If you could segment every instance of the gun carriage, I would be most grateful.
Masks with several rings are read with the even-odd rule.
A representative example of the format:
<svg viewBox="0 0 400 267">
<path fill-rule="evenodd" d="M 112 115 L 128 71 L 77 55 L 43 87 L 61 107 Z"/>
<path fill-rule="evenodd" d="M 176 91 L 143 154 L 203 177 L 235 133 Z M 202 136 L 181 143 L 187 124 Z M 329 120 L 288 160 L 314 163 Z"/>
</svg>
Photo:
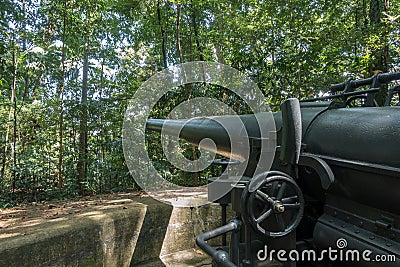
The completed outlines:
<svg viewBox="0 0 400 267">
<path fill-rule="evenodd" d="M 262 165 L 260 154 L 270 152 L 259 150 L 256 143 L 261 134 L 253 114 L 239 116 L 251 141 L 250 153 L 246 161 L 247 167 L 239 182 L 231 185 L 229 176 L 219 180 L 208 188 L 210 197 L 214 195 L 219 186 L 231 186 L 230 193 L 213 201 L 222 204 L 222 226 L 197 237 L 196 242 L 212 258 L 214 266 L 260 266 L 274 263 L 260 260 L 260 252 L 267 245 L 269 250 L 296 250 L 300 253 L 308 249 L 319 251 L 330 248 L 338 248 L 337 240 L 344 239 L 347 243 L 345 249 L 362 251 L 369 250 L 374 255 L 394 255 L 396 261 L 384 262 L 381 266 L 396 266 L 400 261 L 400 99 L 395 99 L 395 95 L 400 93 L 400 86 L 394 86 L 387 90 L 387 97 L 384 106 L 378 106 L 374 96 L 386 88 L 382 86 L 400 78 L 400 73 L 385 73 L 361 80 L 352 80 L 339 84 L 332 85 L 328 96 L 305 100 L 289 99 L 282 103 L 280 111 L 273 114 L 276 127 L 277 146 L 271 169 L 265 172 L 255 173 L 256 167 Z M 160 132 L 163 127 L 168 130 L 178 126 L 181 130 L 179 137 L 197 146 L 205 138 L 213 139 L 217 147 L 217 153 L 225 156 L 231 155 L 231 159 L 215 161 L 225 167 L 239 163 L 231 152 L 231 145 L 225 129 L 212 118 L 205 117 L 188 120 L 169 121 L 156 119 L 147 120 L 147 130 Z M 363 266 L 376 266 L 376 262 L 370 261 L 328 261 L 302 261 L 298 265 L 325 266 L 336 265 Z M 222 235 L 222 248 L 216 249 L 209 245 L 206 241 Z M 226 223 L 226 207 L 229 203 L 237 215 Z M 294 266 L 294 261 L 279 263 L 288 266 Z M 355 90 L 362 86 L 371 86 L 365 90 Z M 230 233 L 229 243 L 225 238 Z"/>
</svg>

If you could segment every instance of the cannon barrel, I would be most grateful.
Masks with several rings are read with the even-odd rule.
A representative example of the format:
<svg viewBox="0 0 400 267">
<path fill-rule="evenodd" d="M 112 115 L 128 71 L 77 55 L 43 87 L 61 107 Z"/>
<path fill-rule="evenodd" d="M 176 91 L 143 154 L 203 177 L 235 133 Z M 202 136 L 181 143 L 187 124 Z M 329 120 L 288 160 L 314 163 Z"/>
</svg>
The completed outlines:
<svg viewBox="0 0 400 267">
<path fill-rule="evenodd" d="M 325 105 L 309 105 L 303 104 L 301 108 L 302 130 L 302 141 L 305 146 L 304 152 L 344 159 L 383 165 L 400 168 L 400 114 L 400 107 L 362 108 L 348 108 L 330 109 Z M 179 137 L 194 145 L 199 146 L 201 140 L 208 138 L 212 139 L 217 147 L 216 153 L 243 161 L 242 155 L 231 155 L 231 145 L 228 130 L 240 137 L 245 137 L 245 131 L 250 139 L 260 138 L 260 132 L 257 121 L 254 115 L 241 115 L 239 116 L 224 116 L 206 117 L 183 120 L 173 120 L 149 119 L 146 126 L 148 130 L 167 134 L 179 134 Z M 277 145 L 281 145 L 282 117 L 281 111 L 273 114 L 278 135 Z M 236 124 L 228 122 L 234 120 L 240 117 L 245 129 L 235 129 Z M 223 125 L 216 120 L 224 121 Z"/>
<path fill-rule="evenodd" d="M 302 103 L 300 108 L 301 114 L 301 139 L 302 147 L 300 155 L 311 154 L 327 162 L 339 182 L 335 182 L 331 189 L 335 194 L 356 199 L 360 202 L 378 208 L 382 208 L 382 203 L 386 203 L 385 209 L 400 213 L 400 208 L 396 203 L 400 202 L 400 197 L 395 197 L 400 186 L 400 129 L 400 107 L 396 106 L 389 107 L 333 108 L 326 104 L 316 103 Z M 231 143 L 226 130 L 215 119 L 224 119 L 224 125 L 232 125 L 230 130 L 240 137 L 244 130 L 248 131 L 249 138 L 257 139 L 261 134 L 254 115 L 242 115 L 238 117 L 243 121 L 244 129 L 235 129 L 235 124 L 225 123 L 235 119 L 231 116 L 226 116 L 198 118 L 187 120 L 149 120 L 147 124 L 148 130 L 161 132 L 164 127 L 166 135 L 179 131 L 179 137 L 195 145 L 199 145 L 202 139 L 207 138 L 214 140 L 217 148 L 216 153 L 234 159 L 245 161 L 245 154 L 235 153 L 231 154 Z M 283 122 L 282 112 L 272 114 L 275 122 L 277 151 L 273 166 L 282 166 L 278 156 L 282 153 L 285 144 L 282 144 Z M 251 146 L 257 143 L 249 141 L 249 151 L 254 152 L 249 154 L 247 160 L 250 164 L 249 171 L 246 171 L 246 176 L 252 177 L 255 166 L 265 164 L 258 160 L 257 153 Z M 310 184 L 310 188 L 315 192 L 314 184 Z M 363 185 L 363 190 L 359 190 L 359 185 Z M 373 194 L 376 198 L 370 198 Z"/>
<path fill-rule="evenodd" d="M 175 120 L 153 119 L 148 119 L 146 126 L 147 130 L 164 134 L 178 137 L 193 145 L 209 150 L 226 157 L 241 161 L 246 161 L 250 147 L 249 143 L 251 139 L 257 139 L 261 137 L 260 127 L 254 114 L 242 115 L 237 116 L 233 115 L 206 117 L 198 117 L 190 119 Z M 205 139 L 210 139 L 214 142 L 215 146 L 211 146 L 209 142 L 200 142 Z M 235 142 L 237 149 L 233 150 L 231 142 Z M 266 113 L 264 117 L 268 121 Z"/>
<path fill-rule="evenodd" d="M 217 121 L 207 118 L 197 118 L 189 120 L 173 120 L 153 119 L 149 119 L 146 124 L 147 130 L 174 136 L 177 136 L 191 144 L 199 147 L 201 141 L 206 138 L 212 139 L 216 145 L 217 151 L 210 147 L 209 149 L 218 154 L 225 156 L 229 156 L 233 158 L 237 158 L 237 155 L 230 155 L 230 140 L 227 132 Z M 202 148 L 206 149 L 208 148 L 203 146 Z"/>
<path fill-rule="evenodd" d="M 400 186 L 400 133 L 400 107 L 385 107 L 375 108 L 371 107 L 353 108 L 331 108 L 320 103 L 303 103 L 301 107 L 302 135 L 301 139 L 302 145 L 301 155 L 312 154 L 327 162 L 332 170 L 338 182 L 330 189 L 336 194 L 356 199 L 360 202 L 378 208 L 382 208 L 383 203 L 387 203 L 385 209 L 400 213 L 400 208 L 396 203 L 400 202 L 400 197 L 395 197 Z M 147 126 L 149 130 L 160 132 L 164 125 L 166 135 L 170 134 L 182 127 L 179 137 L 197 146 L 203 138 L 213 139 L 217 147 L 216 153 L 234 159 L 245 160 L 243 154 L 231 154 L 231 146 L 227 132 L 218 122 L 214 121 L 215 118 L 223 118 L 227 121 L 232 120 L 232 116 L 197 118 L 189 120 L 149 120 Z M 239 116 L 243 123 L 245 129 L 235 129 L 234 133 L 241 135 L 242 130 L 248 130 L 250 138 L 256 138 L 261 135 L 253 114 Z M 273 117 L 276 124 L 278 155 L 282 152 L 282 112 L 276 112 Z M 246 176 L 252 177 L 255 166 L 264 164 L 264 162 L 258 162 L 257 154 L 250 154 L 247 160 L 250 164 L 249 171 L 246 171 Z M 279 157 L 275 155 L 274 166 L 280 166 Z M 359 190 L 358 185 L 363 185 L 363 190 Z M 314 188 L 315 184 L 310 184 L 310 188 Z M 255 142 L 249 142 L 251 147 Z M 255 150 L 250 147 L 250 152 Z M 376 198 L 370 198 L 373 194 Z"/>
</svg>

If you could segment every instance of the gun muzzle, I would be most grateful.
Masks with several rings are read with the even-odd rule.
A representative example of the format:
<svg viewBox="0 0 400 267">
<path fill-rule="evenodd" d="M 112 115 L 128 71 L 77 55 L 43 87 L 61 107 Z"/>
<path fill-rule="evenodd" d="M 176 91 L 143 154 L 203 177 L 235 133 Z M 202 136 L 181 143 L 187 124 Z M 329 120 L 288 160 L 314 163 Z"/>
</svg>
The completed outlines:
<svg viewBox="0 0 400 267">
<path fill-rule="evenodd" d="M 261 132 L 269 125 L 267 120 L 270 119 L 274 124 L 272 116 L 267 114 L 259 113 L 261 114 L 241 115 L 216 116 L 210 117 L 198 117 L 190 119 L 178 120 L 148 119 L 146 126 L 147 130 L 171 136 L 174 136 L 184 140 L 191 144 L 232 159 L 238 160 L 242 162 L 248 160 L 250 152 L 252 140 L 257 140 L 261 139 Z M 213 140 L 214 145 L 209 142 L 204 142 L 205 139 Z M 270 132 L 276 129 L 269 129 Z M 261 121 L 261 125 L 258 123 Z"/>
</svg>

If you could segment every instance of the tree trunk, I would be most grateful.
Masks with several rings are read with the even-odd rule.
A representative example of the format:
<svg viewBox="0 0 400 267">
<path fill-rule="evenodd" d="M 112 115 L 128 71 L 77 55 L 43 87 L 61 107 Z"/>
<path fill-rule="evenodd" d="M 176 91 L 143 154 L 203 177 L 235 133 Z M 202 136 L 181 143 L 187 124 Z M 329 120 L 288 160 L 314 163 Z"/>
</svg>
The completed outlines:
<svg viewBox="0 0 400 267">
<path fill-rule="evenodd" d="M 98 172 L 99 178 L 99 193 L 102 194 L 103 190 L 104 178 L 102 164 L 104 164 L 105 153 L 105 149 L 104 145 L 105 141 L 104 132 L 105 132 L 104 127 L 104 123 L 103 112 L 101 111 L 99 116 L 100 120 L 100 130 L 99 134 L 100 152 L 99 154 L 100 168 L 98 169 L 102 170 Z M 101 103 L 103 95 L 104 83 L 104 57 L 103 56 L 101 66 L 100 89 L 99 87 L 100 103 Z M 101 110 L 105 109 L 101 106 Z"/>
<path fill-rule="evenodd" d="M 378 34 L 380 37 L 380 48 L 376 49 L 373 53 L 373 59 L 368 68 L 369 73 L 372 75 L 379 72 L 387 72 L 388 70 L 389 49 L 388 46 L 387 34 L 388 32 L 386 23 L 382 19 L 383 15 L 388 11 L 389 7 L 389 0 L 370 0 L 370 6 L 369 15 L 371 30 L 373 31 L 372 34 Z M 379 105 L 383 105 L 385 103 L 387 92 L 386 94 L 386 90 L 380 90 L 376 95 L 375 99 Z"/>
<path fill-rule="evenodd" d="M 183 55 L 181 47 L 180 36 L 180 13 L 181 7 L 180 9 L 180 5 L 178 2 L 177 7 L 177 12 L 176 29 L 177 47 L 180 61 L 181 65 L 183 62 Z"/>
<path fill-rule="evenodd" d="M 203 51 L 202 50 L 199 39 L 198 28 L 196 20 L 196 10 L 194 4 L 193 6 L 193 2 L 191 2 L 191 6 L 192 12 L 191 16 L 193 28 L 194 34 L 197 50 L 199 54 L 199 57 L 200 61 L 204 61 Z"/>
<path fill-rule="evenodd" d="M 24 0 L 22 1 L 23 15 L 23 20 L 22 24 L 23 30 L 23 34 L 22 51 L 25 52 L 26 52 L 27 48 L 27 34 L 26 25 L 27 25 L 26 21 L 27 17 L 26 12 L 26 1 Z M 24 76 L 23 74 L 25 84 L 23 93 L 21 98 L 23 103 L 25 101 L 29 94 L 29 80 L 28 71 L 25 71 Z"/>
<path fill-rule="evenodd" d="M 82 78 L 81 104 L 81 111 L 80 126 L 79 133 L 80 131 L 79 142 L 79 152 L 78 167 L 77 165 L 78 171 L 78 189 L 81 195 L 84 193 L 83 188 L 83 183 L 86 178 L 87 151 L 87 125 L 88 117 L 87 104 L 88 82 L 88 69 L 89 65 L 88 58 L 88 41 L 85 37 L 84 58 Z"/>
<path fill-rule="evenodd" d="M 167 62 L 166 45 L 166 35 L 165 30 L 162 24 L 161 13 L 160 5 L 160 1 L 157 1 L 157 13 L 158 23 L 160 28 L 162 41 L 162 48 L 161 46 L 162 51 L 163 63 L 164 68 L 167 68 L 168 66 Z"/>
<path fill-rule="evenodd" d="M 181 8 L 180 4 L 177 4 L 177 14 L 176 27 L 176 31 L 177 45 L 180 62 L 181 64 L 184 63 L 183 54 L 181 46 L 180 33 L 180 19 L 181 15 L 180 14 Z M 200 176 L 198 164 L 197 162 L 198 158 L 196 152 L 196 147 L 192 145 L 191 146 L 192 154 L 195 166 L 195 168 L 196 172 L 193 173 L 194 177 L 194 185 L 198 185 L 200 180 Z M 190 84 L 186 84 L 184 85 L 185 89 L 185 98 L 188 102 L 189 101 L 191 92 L 191 88 Z M 189 113 L 188 116 L 190 115 Z"/>
<path fill-rule="evenodd" d="M 63 21 L 63 31 L 62 36 L 63 42 L 62 49 L 61 68 L 62 66 L 61 75 L 60 97 L 59 116 L 59 147 L 58 168 L 58 172 L 57 183 L 60 190 L 63 186 L 63 154 L 63 126 L 64 106 L 64 102 L 65 78 L 65 59 L 66 51 L 65 47 L 66 37 L 66 17 L 67 5 L 66 0 L 64 0 Z"/>
<path fill-rule="evenodd" d="M 367 0 L 362 0 L 362 8 L 363 24 L 363 30 L 367 29 L 368 25 L 367 4 Z"/>
<path fill-rule="evenodd" d="M 375 51 L 373 56 L 374 58 L 372 63 L 369 67 L 369 71 L 371 74 L 375 71 L 381 71 L 386 72 L 388 69 L 387 63 L 388 55 L 387 30 L 387 26 L 382 19 L 383 14 L 387 12 L 389 8 L 389 0 L 370 0 L 370 5 L 369 16 L 371 29 L 373 34 L 377 34 L 381 37 L 380 41 L 381 43 L 381 47 Z"/>
<path fill-rule="evenodd" d="M 5 178 L 5 168 L 7 163 L 7 159 L 8 145 L 10 132 L 11 122 L 12 117 L 14 117 L 14 122 L 13 122 L 15 125 L 16 113 L 15 107 L 16 95 L 16 88 L 17 76 L 18 60 L 18 56 L 16 50 L 15 42 L 13 40 L 13 56 L 12 54 L 13 62 L 13 78 L 11 86 L 10 108 L 9 111 L 6 129 L 5 140 L 5 141 L 2 158 L 1 176 L 3 181 Z"/>
<path fill-rule="evenodd" d="M 13 105 L 14 103 L 13 112 L 13 119 L 13 147 L 12 151 L 13 159 L 13 168 L 12 172 L 13 176 L 12 181 L 12 193 L 14 193 L 16 188 L 17 172 L 17 154 L 16 150 L 17 130 L 17 111 L 16 92 L 16 82 L 17 81 L 13 82 L 14 94 L 14 98 Z M 17 70 L 18 58 L 17 56 L 15 66 L 14 77 L 16 77 L 17 73 L 16 74 Z"/>
<path fill-rule="evenodd" d="M 215 52 L 216 54 L 218 63 L 224 64 L 224 60 L 222 54 L 220 46 L 218 43 L 214 43 Z"/>
</svg>

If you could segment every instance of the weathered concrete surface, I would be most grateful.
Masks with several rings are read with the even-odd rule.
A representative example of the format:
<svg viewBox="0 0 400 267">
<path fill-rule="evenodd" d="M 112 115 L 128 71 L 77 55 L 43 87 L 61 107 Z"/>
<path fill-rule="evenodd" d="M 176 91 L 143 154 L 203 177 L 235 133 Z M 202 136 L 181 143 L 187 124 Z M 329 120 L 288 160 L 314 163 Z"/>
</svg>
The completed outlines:
<svg viewBox="0 0 400 267">
<path fill-rule="evenodd" d="M 219 226 L 220 210 L 217 205 L 210 205 L 197 208 L 175 208 L 148 198 L 135 201 L 129 200 L 124 204 L 124 209 L 112 206 L 87 213 L 76 215 L 71 218 L 61 218 L 52 222 L 30 226 L 29 234 L 0 239 L 0 266 L 144 266 L 150 262 L 154 265 L 157 261 L 161 266 L 196 266 L 199 262 L 203 267 L 209 259 L 205 256 L 194 252 L 195 245 L 194 240 L 195 236 L 205 231 Z M 181 265 L 176 262 L 181 257 Z M 184 255 L 192 255 L 185 258 Z"/>
<path fill-rule="evenodd" d="M 143 262 L 137 265 L 141 267 L 163 267 L 167 266 L 176 267 L 186 267 L 190 266 L 199 267 L 211 267 L 212 265 L 211 258 L 206 255 L 199 253 L 192 249 L 180 251 L 171 254 L 160 256 L 160 258 L 158 259 L 147 262 Z"/>
</svg>

